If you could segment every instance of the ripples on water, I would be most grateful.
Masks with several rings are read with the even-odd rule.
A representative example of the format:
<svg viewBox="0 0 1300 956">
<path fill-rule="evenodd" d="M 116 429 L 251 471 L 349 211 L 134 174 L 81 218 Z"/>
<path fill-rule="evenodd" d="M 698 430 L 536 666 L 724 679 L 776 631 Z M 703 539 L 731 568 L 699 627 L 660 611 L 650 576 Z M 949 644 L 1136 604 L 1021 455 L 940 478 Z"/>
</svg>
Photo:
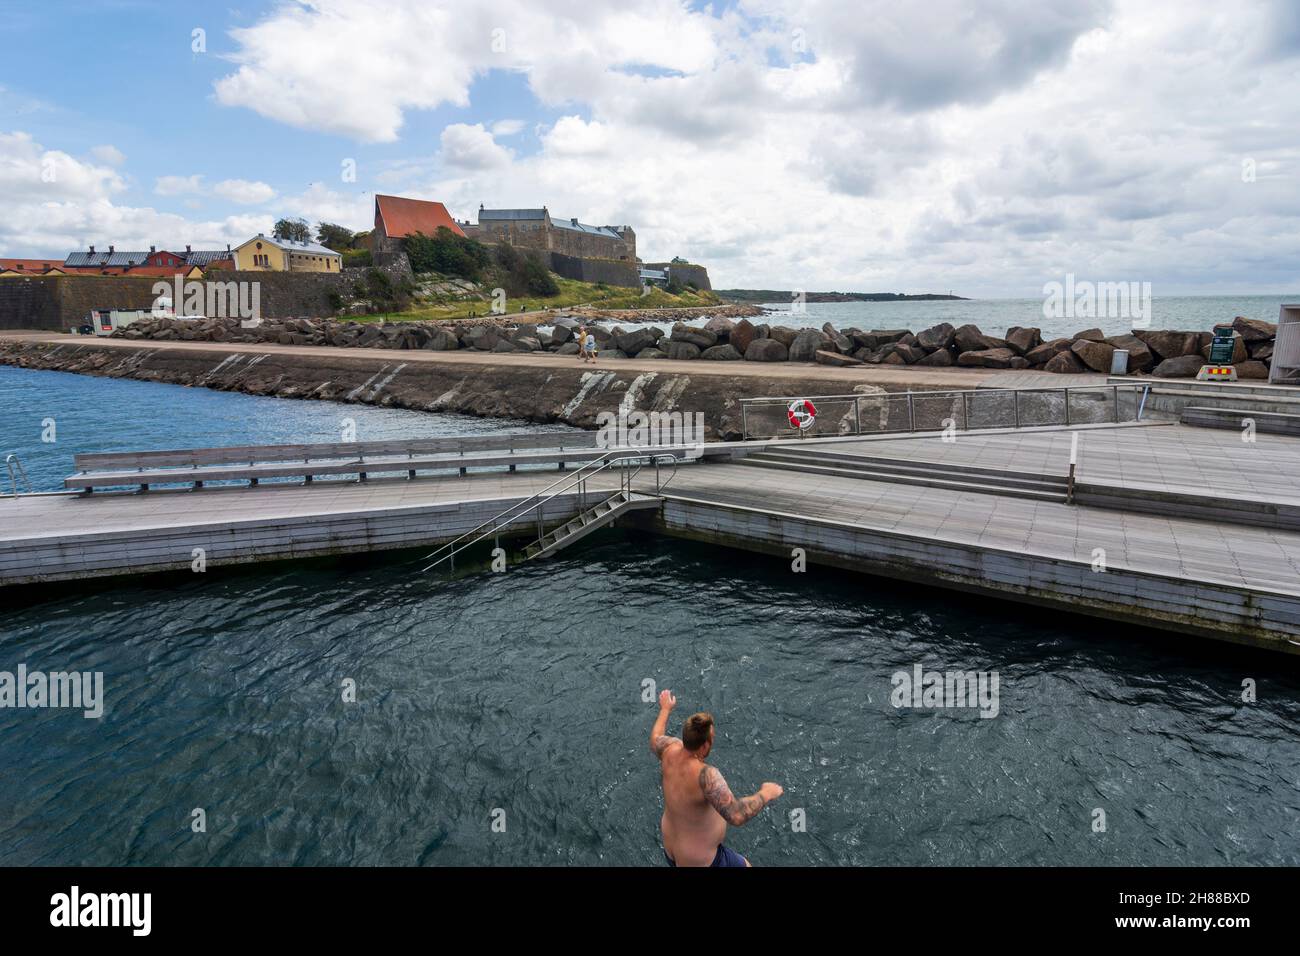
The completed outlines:
<svg viewBox="0 0 1300 956">
<path fill-rule="evenodd" d="M 1295 864 L 1300 749 L 1295 740 L 1300 681 L 1289 661 L 814 568 L 797 581 L 783 562 L 627 531 L 608 531 L 552 562 L 446 580 L 417 576 L 412 556 L 274 565 L 97 587 L 63 599 L 51 594 L 7 614 L 2 630 L 5 668 L 104 670 L 108 709 L 100 722 L 69 712 L 0 710 L 0 840 L 6 862 L 26 864 L 659 864 L 657 767 L 645 746 L 655 707 L 640 700 L 643 679 L 674 689 L 680 701 L 673 728 L 694 709 L 711 709 L 720 725 L 714 760 L 739 793 L 775 778 L 787 796 L 728 841 L 760 864 Z M 1000 716 L 896 711 L 889 705 L 890 674 L 919 662 L 930 668 L 997 669 L 1001 679 Z M 1247 675 L 1259 681 L 1259 703 L 1240 705 L 1240 682 Z M 786 814 L 795 807 L 807 812 L 808 833 L 791 833 Z M 208 833 L 188 831 L 194 807 L 207 811 Z M 1107 810 L 1108 833 L 1090 832 L 1094 807 Z M 357 681 L 358 703 L 341 703 L 343 678 Z M 506 809 L 507 832 L 490 832 L 492 809 Z"/>
</svg>

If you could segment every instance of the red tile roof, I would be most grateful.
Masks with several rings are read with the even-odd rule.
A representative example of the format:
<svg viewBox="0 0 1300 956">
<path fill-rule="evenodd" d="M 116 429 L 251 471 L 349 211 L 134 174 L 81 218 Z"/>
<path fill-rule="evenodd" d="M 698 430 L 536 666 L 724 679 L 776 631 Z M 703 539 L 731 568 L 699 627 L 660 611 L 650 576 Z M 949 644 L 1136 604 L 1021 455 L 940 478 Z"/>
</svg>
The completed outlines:
<svg viewBox="0 0 1300 956">
<path fill-rule="evenodd" d="M 38 259 L 22 259 L 0 258 L 0 271 L 8 269 L 9 270 L 39 274 L 43 273 L 53 268 L 62 270 L 63 264 L 61 260 L 53 259 L 46 260 Z"/>
<path fill-rule="evenodd" d="M 464 236 L 463 232 L 442 203 L 382 195 L 376 195 L 376 216 L 382 218 L 386 235 L 391 238 L 401 238 L 417 233 L 433 236 L 439 227 L 447 227 L 457 235 Z"/>
</svg>

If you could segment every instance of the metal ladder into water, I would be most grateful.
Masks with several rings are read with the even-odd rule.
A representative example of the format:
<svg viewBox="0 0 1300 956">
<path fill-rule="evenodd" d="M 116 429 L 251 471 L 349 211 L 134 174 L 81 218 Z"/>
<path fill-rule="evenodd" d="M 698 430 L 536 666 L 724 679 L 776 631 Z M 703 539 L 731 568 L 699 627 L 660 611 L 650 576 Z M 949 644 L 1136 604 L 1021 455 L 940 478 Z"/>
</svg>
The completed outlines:
<svg viewBox="0 0 1300 956">
<path fill-rule="evenodd" d="M 675 452 L 687 449 L 647 449 L 639 453 L 627 454 L 633 449 L 619 448 L 583 465 L 578 471 L 564 477 L 425 556 L 424 560 L 433 560 L 422 570 L 427 572 L 447 561 L 453 570 L 456 555 L 490 537 L 494 538 L 531 512 L 535 514 L 537 539 L 523 549 L 524 561 L 548 557 L 631 511 L 658 508 L 663 500 L 657 495 L 675 476 L 677 463 L 683 459 Z M 562 494 L 576 491 L 583 506 L 578 515 L 549 533 L 544 530 L 545 505 Z M 619 489 L 587 508 L 588 484 L 593 477 L 616 467 L 621 469 Z M 633 482 L 647 462 L 655 467 L 655 495 L 643 494 L 633 491 Z M 666 479 L 661 475 L 661 465 L 671 464 L 673 469 Z"/>
<path fill-rule="evenodd" d="M 23 484 L 26 488 L 26 494 L 32 494 L 32 488 L 20 459 L 15 453 L 9 453 L 4 460 L 8 473 L 11 489 L 11 496 L 15 498 L 19 496 L 18 483 L 18 477 L 20 476 Z"/>
</svg>

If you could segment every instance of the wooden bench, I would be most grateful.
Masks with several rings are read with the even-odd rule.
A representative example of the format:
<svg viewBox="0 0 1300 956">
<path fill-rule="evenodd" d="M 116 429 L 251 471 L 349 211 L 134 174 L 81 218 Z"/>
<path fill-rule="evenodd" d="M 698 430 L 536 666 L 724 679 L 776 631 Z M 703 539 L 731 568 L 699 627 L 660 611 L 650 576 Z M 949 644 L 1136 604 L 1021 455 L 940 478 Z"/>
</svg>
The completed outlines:
<svg viewBox="0 0 1300 956">
<path fill-rule="evenodd" d="M 95 488 L 137 485 L 144 491 L 152 484 L 191 484 L 200 488 L 205 481 L 246 480 L 255 485 L 262 478 L 304 477 L 309 482 L 315 475 L 358 474 L 363 481 L 369 473 L 407 471 L 412 478 L 417 470 L 458 469 L 463 475 L 469 467 L 508 466 L 513 472 L 519 463 L 559 464 L 562 469 L 568 461 L 587 461 L 604 453 L 595 448 L 597 436 L 593 431 L 489 435 L 346 443 L 243 446 L 152 451 L 79 454 L 74 457 L 75 473 L 64 480 L 64 487 L 91 492 Z"/>
</svg>

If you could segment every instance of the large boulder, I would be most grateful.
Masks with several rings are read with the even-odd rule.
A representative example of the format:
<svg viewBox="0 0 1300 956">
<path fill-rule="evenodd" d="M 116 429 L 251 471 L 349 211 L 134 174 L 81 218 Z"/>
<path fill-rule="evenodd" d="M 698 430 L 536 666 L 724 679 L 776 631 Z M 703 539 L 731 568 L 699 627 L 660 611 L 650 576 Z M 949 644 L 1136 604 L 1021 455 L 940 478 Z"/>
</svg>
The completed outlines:
<svg viewBox="0 0 1300 956">
<path fill-rule="evenodd" d="M 715 316 L 705 323 L 705 329 L 713 333 L 719 340 L 727 338 L 731 332 L 735 323 L 729 318 L 722 316 Z"/>
<path fill-rule="evenodd" d="M 551 332 L 550 339 L 550 344 L 555 345 L 561 345 L 572 340 L 574 336 L 575 325 L 569 324 L 560 324 L 565 320 L 557 320 Z M 572 319 L 567 321 L 572 324 Z"/>
<path fill-rule="evenodd" d="M 459 341 L 454 333 L 446 329 L 435 329 L 424 345 L 424 349 L 443 351 L 455 350 L 459 348 Z"/>
<path fill-rule="evenodd" d="M 908 330 L 875 330 L 866 332 L 854 330 L 850 336 L 859 348 L 878 349 L 885 345 L 900 341 L 911 334 Z"/>
<path fill-rule="evenodd" d="M 1018 357 L 1010 348 L 993 348 L 989 349 L 964 351 L 958 357 L 958 364 L 962 366 L 996 368 L 1004 369 L 1012 367 L 1012 360 Z"/>
<path fill-rule="evenodd" d="M 738 361 L 743 358 L 742 354 L 735 349 L 735 347 L 728 343 L 714 346 L 704 350 L 701 354 L 700 359 L 718 361 Z"/>
<path fill-rule="evenodd" d="M 1202 357 L 1198 354 L 1166 359 L 1157 365 L 1152 373 L 1155 377 L 1166 378 L 1194 377 L 1205 363 Z"/>
<path fill-rule="evenodd" d="M 617 330 L 613 338 L 615 347 L 620 350 L 630 355 L 634 355 L 643 350 L 654 346 L 658 340 L 657 330 L 643 327 L 627 331 Z"/>
<path fill-rule="evenodd" d="M 772 362 L 782 362 L 788 359 L 788 351 L 785 345 L 775 338 L 764 338 L 751 341 L 744 354 L 744 360 L 749 361 Z"/>
<path fill-rule="evenodd" d="M 666 353 L 655 347 L 648 347 L 635 354 L 636 359 L 662 359 L 667 358 Z"/>
<path fill-rule="evenodd" d="M 1105 342 L 1117 349 L 1127 350 L 1128 354 L 1127 373 L 1134 373 L 1148 370 L 1154 366 L 1155 359 L 1149 347 L 1140 339 L 1130 333 L 1109 337 Z"/>
<path fill-rule="evenodd" d="M 1112 356 L 1115 350 L 1113 346 L 1101 341 L 1097 341 L 1089 339 L 1078 339 L 1071 345 L 1071 350 L 1084 366 L 1096 372 L 1107 373 L 1111 371 Z"/>
<path fill-rule="evenodd" d="M 799 335 L 799 331 L 785 326 L 773 326 L 769 331 L 769 337 L 782 343 L 788 349 Z"/>
<path fill-rule="evenodd" d="M 789 360 L 796 362 L 809 362 L 814 361 L 815 353 L 826 346 L 828 339 L 820 330 L 809 329 L 801 331 L 789 348 Z"/>
<path fill-rule="evenodd" d="M 947 348 L 943 348 L 929 353 L 917 361 L 916 365 L 931 367 L 949 367 L 955 364 L 955 360 L 951 351 Z"/>
<path fill-rule="evenodd" d="M 513 340 L 513 345 L 517 351 L 539 351 L 542 347 L 540 342 L 536 337 L 528 336 L 521 336 Z"/>
<path fill-rule="evenodd" d="M 934 352 L 940 350 L 947 350 L 953 345 L 956 330 L 952 324 L 943 322 L 922 331 L 916 334 L 916 342 L 927 352 Z"/>
<path fill-rule="evenodd" d="M 1033 349 L 1042 343 L 1041 332 L 1039 328 L 1025 328 L 1016 326 L 1009 329 L 1005 338 L 1008 346 L 1018 355 L 1024 356 Z"/>
<path fill-rule="evenodd" d="M 1277 333 L 1277 324 L 1251 319 L 1241 316 L 1236 316 L 1232 323 L 1233 329 L 1238 332 L 1247 343 L 1268 340 L 1275 338 Z"/>
<path fill-rule="evenodd" d="M 957 351 L 962 353 L 970 351 L 987 351 L 1006 347 L 1006 342 L 986 335 L 976 326 L 972 324 L 965 324 L 954 331 L 954 343 Z"/>
<path fill-rule="evenodd" d="M 465 331 L 463 339 L 466 348 L 484 351 L 493 351 L 502 340 L 493 327 L 484 325 L 477 325 L 469 328 Z M 367 337 L 364 333 L 358 344 L 367 345 Z M 381 338 L 382 334 L 376 337 Z"/>
<path fill-rule="evenodd" d="M 830 333 L 826 333 L 835 350 L 844 355 L 849 355 L 855 350 L 856 346 L 853 340 L 849 336 L 833 330 Z"/>
<path fill-rule="evenodd" d="M 880 358 L 883 362 L 893 354 L 897 354 L 906 364 L 915 364 L 925 357 L 925 352 L 919 345 L 911 344 L 900 340 L 900 341 L 886 345 L 879 350 Z"/>
<path fill-rule="evenodd" d="M 1076 341 L 1081 340 L 1097 342 L 1104 342 L 1105 336 L 1100 328 L 1091 328 L 1077 333 L 1071 338 Z"/>
<path fill-rule="evenodd" d="M 669 341 L 667 351 L 667 358 L 675 360 L 687 360 L 698 359 L 701 353 L 701 349 L 697 346 L 691 343 L 682 341 Z"/>
<path fill-rule="evenodd" d="M 838 352 L 825 350 L 817 350 L 814 355 L 814 360 L 819 364 L 836 367 L 841 367 L 854 366 L 863 364 L 861 361 L 851 356 L 842 354 Z"/>
<path fill-rule="evenodd" d="M 1156 360 L 1176 358 L 1197 353 L 1199 349 L 1199 339 L 1197 333 L 1166 330 L 1136 330 L 1133 334 L 1144 342 L 1152 351 Z"/>
<path fill-rule="evenodd" d="M 1066 350 L 1059 352 L 1043 366 L 1044 371 L 1053 373 L 1072 374 L 1085 372 L 1085 367 L 1071 350 Z"/>
<path fill-rule="evenodd" d="M 748 319 L 743 318 L 730 329 L 729 342 L 739 351 L 744 354 L 751 343 L 756 337 L 756 328 Z"/>
<path fill-rule="evenodd" d="M 1261 341 L 1247 342 L 1247 347 L 1250 358 L 1264 362 L 1271 360 L 1274 351 L 1275 343 L 1272 339 Z"/>
<path fill-rule="evenodd" d="M 1071 340 L 1067 338 L 1058 338 L 1043 343 L 1030 350 L 1025 356 L 1032 365 L 1044 365 L 1060 352 L 1069 350 L 1072 344 Z"/>
<path fill-rule="evenodd" d="M 1260 361 L 1252 360 L 1248 360 L 1235 365 L 1235 369 L 1239 379 L 1266 380 L 1269 376 L 1269 369 L 1266 364 Z"/>
<path fill-rule="evenodd" d="M 718 334 L 706 328 L 689 327 L 682 323 L 678 322 L 672 328 L 670 336 L 671 341 L 691 344 L 700 349 L 706 349 L 718 343 Z"/>
</svg>

